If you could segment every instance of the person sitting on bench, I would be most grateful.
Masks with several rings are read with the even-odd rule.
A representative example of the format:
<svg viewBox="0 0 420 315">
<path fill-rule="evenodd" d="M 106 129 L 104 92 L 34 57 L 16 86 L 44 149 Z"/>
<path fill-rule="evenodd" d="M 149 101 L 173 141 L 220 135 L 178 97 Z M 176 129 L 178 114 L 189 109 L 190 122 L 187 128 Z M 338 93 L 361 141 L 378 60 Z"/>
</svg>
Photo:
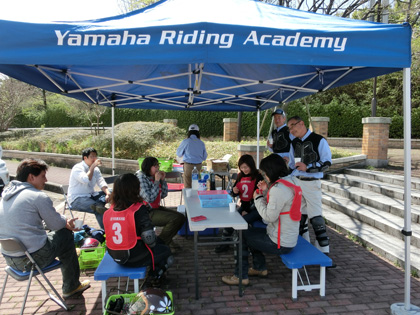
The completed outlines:
<svg viewBox="0 0 420 315">
<path fill-rule="evenodd" d="M 253 194 L 257 187 L 257 183 L 264 179 L 257 169 L 255 163 L 254 158 L 248 154 L 244 154 L 239 158 L 238 163 L 239 172 L 230 194 L 234 197 L 239 197 L 240 201 L 240 206 L 237 210 L 249 224 L 253 223 L 262 219 L 255 207 L 253 198 Z M 225 239 L 232 236 L 234 232 L 234 228 L 224 228 L 222 234 L 222 238 Z M 229 251 L 230 246 L 225 244 L 223 245 L 219 245 L 215 248 L 215 252 L 218 253 Z"/>
<path fill-rule="evenodd" d="M 173 262 L 173 257 L 170 249 L 160 238 L 156 236 L 149 214 L 149 208 L 140 196 L 140 184 L 136 175 L 129 173 L 118 177 L 114 183 L 113 190 L 111 197 L 111 206 L 104 214 L 103 220 L 107 237 L 107 246 L 109 254 L 117 263 L 130 267 L 143 267 L 152 266 L 150 274 L 153 286 L 159 286 L 163 275 L 166 270 Z"/>
<path fill-rule="evenodd" d="M 278 256 L 289 252 L 296 246 L 299 233 L 299 223 L 301 215 L 301 188 L 291 183 L 287 166 L 283 158 L 276 154 L 272 154 L 261 161 L 260 170 L 266 181 L 259 181 L 258 188 L 254 193 L 254 201 L 258 212 L 267 225 L 267 229 L 250 227 L 248 230 L 243 231 L 242 266 L 242 284 L 249 285 L 249 276 L 268 276 L 264 252 Z M 222 281 L 229 285 L 239 285 L 238 273 L 239 275 L 238 257 L 236 257 L 236 262 L 234 275 L 222 277 Z M 248 259 L 250 250 L 252 254 L 253 267 L 249 268 L 249 264 Z"/>
</svg>

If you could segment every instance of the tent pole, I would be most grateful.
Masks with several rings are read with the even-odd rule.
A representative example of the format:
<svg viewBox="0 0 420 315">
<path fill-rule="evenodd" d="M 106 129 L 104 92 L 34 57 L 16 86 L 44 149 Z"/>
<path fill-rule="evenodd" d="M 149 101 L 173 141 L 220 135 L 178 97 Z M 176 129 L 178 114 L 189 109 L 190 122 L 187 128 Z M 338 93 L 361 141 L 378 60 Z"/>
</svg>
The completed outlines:
<svg viewBox="0 0 420 315">
<path fill-rule="evenodd" d="M 112 175 L 115 175 L 115 142 L 114 133 L 115 111 L 115 104 L 112 104 L 111 110 L 112 116 Z"/>
<path fill-rule="evenodd" d="M 411 238 L 411 189 L 411 91 L 411 80 L 410 82 L 411 73 L 410 68 L 403 68 L 403 101 L 404 123 L 404 227 L 402 231 L 405 241 L 405 275 L 404 298 L 404 303 L 395 303 L 391 305 L 392 314 L 420 314 L 420 308 L 417 307 L 410 304 L 411 280 L 410 244 Z"/>
<path fill-rule="evenodd" d="M 260 147 L 260 114 L 260 108 L 258 108 L 257 115 L 257 158 L 256 165 L 257 169 L 259 168 L 259 164 L 260 158 L 259 160 L 260 151 L 259 153 Z"/>
</svg>

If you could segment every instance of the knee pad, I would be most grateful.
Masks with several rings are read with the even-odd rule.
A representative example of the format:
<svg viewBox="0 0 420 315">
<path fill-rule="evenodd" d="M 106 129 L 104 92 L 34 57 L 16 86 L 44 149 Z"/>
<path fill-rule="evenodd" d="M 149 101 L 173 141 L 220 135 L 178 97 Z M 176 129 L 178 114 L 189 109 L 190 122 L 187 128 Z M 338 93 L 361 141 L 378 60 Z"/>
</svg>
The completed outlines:
<svg viewBox="0 0 420 315">
<path fill-rule="evenodd" d="M 144 243 L 150 246 L 150 247 L 154 247 L 156 244 L 156 240 L 157 238 L 154 230 L 152 228 L 147 230 L 146 230 L 141 233 L 141 237 Z"/>
<path fill-rule="evenodd" d="M 316 236 L 316 239 L 321 247 L 328 246 L 329 244 L 329 237 L 327 236 L 326 229 L 325 221 L 323 217 L 321 216 L 317 216 L 310 219 L 311 223 L 312 226 Z"/>
<path fill-rule="evenodd" d="M 302 214 L 301 217 L 299 228 L 299 233 L 301 236 L 308 232 L 308 216 L 306 214 Z"/>
</svg>

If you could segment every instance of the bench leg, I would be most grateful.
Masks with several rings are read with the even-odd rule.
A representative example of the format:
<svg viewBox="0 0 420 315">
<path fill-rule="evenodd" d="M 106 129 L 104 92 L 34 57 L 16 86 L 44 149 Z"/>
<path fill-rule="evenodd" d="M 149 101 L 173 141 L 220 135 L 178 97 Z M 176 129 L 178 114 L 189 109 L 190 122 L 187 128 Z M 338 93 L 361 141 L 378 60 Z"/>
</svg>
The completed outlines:
<svg viewBox="0 0 420 315">
<path fill-rule="evenodd" d="M 106 280 L 105 280 L 103 281 L 102 282 L 102 310 L 104 314 L 105 312 L 105 298 L 107 293 L 106 292 Z"/>
<path fill-rule="evenodd" d="M 297 288 L 298 274 L 297 276 L 298 269 L 296 268 L 294 269 L 292 269 L 292 298 L 293 300 L 297 300 Z"/>
<path fill-rule="evenodd" d="M 321 297 L 325 297 L 325 292 L 326 274 L 326 267 L 320 266 L 320 295 Z"/>
</svg>

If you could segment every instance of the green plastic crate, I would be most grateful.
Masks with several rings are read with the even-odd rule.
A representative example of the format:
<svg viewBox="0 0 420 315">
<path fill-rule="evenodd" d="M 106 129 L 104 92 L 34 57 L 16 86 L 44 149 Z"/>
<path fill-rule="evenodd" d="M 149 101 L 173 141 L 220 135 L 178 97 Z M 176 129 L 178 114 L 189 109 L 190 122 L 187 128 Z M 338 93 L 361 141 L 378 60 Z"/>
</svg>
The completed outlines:
<svg viewBox="0 0 420 315">
<path fill-rule="evenodd" d="M 144 161 L 145 158 L 138 158 L 139 169 L 141 170 L 141 166 L 143 161 Z"/>
<path fill-rule="evenodd" d="M 160 164 L 160 170 L 161 170 L 165 172 L 171 172 L 173 169 L 173 164 L 174 160 L 172 159 L 157 158 Z"/>
<path fill-rule="evenodd" d="M 95 248 L 81 249 L 81 252 L 79 258 L 78 256 L 79 265 L 81 270 L 95 268 L 97 268 L 100 263 L 102 260 L 105 254 L 106 249 L 104 245 L 102 245 Z"/>
<path fill-rule="evenodd" d="M 125 294 L 111 295 L 108 299 L 106 305 L 104 315 L 112 315 L 107 310 L 111 301 L 114 301 L 121 296 L 125 299 L 129 299 L 131 303 L 134 299 L 135 299 L 138 293 L 133 293 L 131 294 Z M 170 315 L 171 315 L 175 314 L 175 310 L 173 302 L 173 296 L 171 291 L 166 291 L 166 292 L 170 298 L 171 302 L 172 310 L 172 312 L 168 313 L 164 313 Z M 151 314 L 153 315 L 153 313 L 149 313 Z"/>
<path fill-rule="evenodd" d="M 170 172 L 173 170 L 173 166 L 174 160 L 172 159 L 161 158 L 157 158 L 159 163 L 160 163 L 160 170 L 164 171 L 165 172 Z M 140 158 L 138 160 L 139 168 L 141 171 L 141 166 L 145 158 Z"/>
</svg>

